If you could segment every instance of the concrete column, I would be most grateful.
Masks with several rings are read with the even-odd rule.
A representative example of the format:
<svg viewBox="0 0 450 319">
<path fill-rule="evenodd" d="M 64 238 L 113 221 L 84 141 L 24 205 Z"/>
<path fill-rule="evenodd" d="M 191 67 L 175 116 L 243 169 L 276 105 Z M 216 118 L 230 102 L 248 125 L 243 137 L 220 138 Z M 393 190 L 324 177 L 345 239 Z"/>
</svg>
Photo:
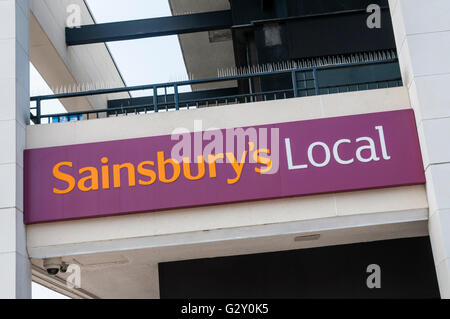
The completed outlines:
<svg viewBox="0 0 450 319">
<path fill-rule="evenodd" d="M 450 0 L 390 0 L 390 5 L 403 79 L 409 91 L 412 106 L 415 110 L 427 178 L 427 190 L 430 208 L 429 230 L 441 295 L 444 298 L 450 298 L 450 125 Z"/>
<path fill-rule="evenodd" d="M 25 145 L 25 128 L 29 120 L 29 5 L 28 0 L 0 0 L 0 284 L 0 298 L 31 298 L 31 273 L 29 260 L 26 249 L 25 230 L 23 222 L 23 152 Z"/>
</svg>

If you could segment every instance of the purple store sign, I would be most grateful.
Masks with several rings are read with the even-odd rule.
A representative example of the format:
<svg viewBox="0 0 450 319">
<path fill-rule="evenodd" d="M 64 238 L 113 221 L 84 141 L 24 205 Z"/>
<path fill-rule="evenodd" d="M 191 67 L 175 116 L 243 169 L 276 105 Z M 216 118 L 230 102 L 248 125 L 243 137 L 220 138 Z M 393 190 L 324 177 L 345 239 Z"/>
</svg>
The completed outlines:
<svg viewBox="0 0 450 319">
<path fill-rule="evenodd" d="M 417 184 L 425 183 L 424 171 L 419 146 L 413 111 L 409 110 L 396 111 L 285 123 L 225 130 L 207 130 L 194 133 L 178 132 L 171 135 L 30 150 L 25 150 L 25 220 L 26 224 L 107 216 L 246 201 Z"/>
</svg>

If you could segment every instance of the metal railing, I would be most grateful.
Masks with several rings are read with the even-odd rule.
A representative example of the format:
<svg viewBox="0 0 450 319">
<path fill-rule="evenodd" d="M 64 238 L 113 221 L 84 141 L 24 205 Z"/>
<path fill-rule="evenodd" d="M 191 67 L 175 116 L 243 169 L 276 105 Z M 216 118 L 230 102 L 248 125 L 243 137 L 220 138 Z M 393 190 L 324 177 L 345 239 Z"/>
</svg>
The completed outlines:
<svg viewBox="0 0 450 319">
<path fill-rule="evenodd" d="M 328 94 L 355 91 L 402 86 L 402 82 L 397 59 L 389 59 L 381 61 L 362 62 L 273 71 L 269 71 L 199 80 L 193 80 L 128 87 L 49 95 L 32 97 L 30 101 L 35 102 L 35 106 L 30 108 L 32 122 L 36 124 L 61 122 L 75 120 L 87 120 L 95 118 L 118 116 L 125 116 L 131 114 L 144 114 L 156 112 L 244 103 Z M 150 90 L 154 93 L 150 103 L 73 112 L 54 114 L 43 114 L 43 101 L 92 96 L 128 92 L 143 91 Z M 249 93 L 200 98 L 183 99 L 183 95 L 179 93 L 181 87 L 224 82 L 231 81 L 249 81 Z M 272 83 L 278 79 L 285 82 L 290 81 L 289 88 L 271 89 L 254 89 L 252 83 L 269 77 L 272 79 Z M 164 94 L 160 94 L 163 89 Z"/>
</svg>

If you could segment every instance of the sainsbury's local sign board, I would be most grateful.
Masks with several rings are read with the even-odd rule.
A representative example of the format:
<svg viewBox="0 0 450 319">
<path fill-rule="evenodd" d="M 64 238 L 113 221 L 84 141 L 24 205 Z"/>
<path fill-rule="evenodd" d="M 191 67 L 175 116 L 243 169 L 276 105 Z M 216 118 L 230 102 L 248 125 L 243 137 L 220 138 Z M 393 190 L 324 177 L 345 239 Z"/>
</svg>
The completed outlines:
<svg viewBox="0 0 450 319">
<path fill-rule="evenodd" d="M 25 220 L 27 224 L 145 212 L 247 201 L 405 185 L 422 184 L 425 180 L 413 110 L 396 111 L 221 130 L 208 129 L 189 132 L 179 129 L 170 135 L 29 150 L 25 150 Z"/>
</svg>

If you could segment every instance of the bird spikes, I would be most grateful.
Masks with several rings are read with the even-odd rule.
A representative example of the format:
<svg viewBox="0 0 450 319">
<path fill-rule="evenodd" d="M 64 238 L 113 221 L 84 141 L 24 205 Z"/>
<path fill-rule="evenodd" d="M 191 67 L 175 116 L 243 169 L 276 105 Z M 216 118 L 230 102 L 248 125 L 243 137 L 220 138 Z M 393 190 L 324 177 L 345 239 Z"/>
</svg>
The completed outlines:
<svg viewBox="0 0 450 319">
<path fill-rule="evenodd" d="M 337 55 L 304 59 L 293 61 L 283 61 L 271 63 L 238 67 L 219 68 L 217 71 L 217 77 L 222 78 L 260 74 L 293 70 L 334 65 L 382 61 L 397 59 L 397 54 L 395 50 L 383 50 L 378 51 L 358 53 L 343 55 Z M 53 87 L 52 90 L 55 94 L 63 94 L 76 93 L 122 87 L 124 83 L 106 82 L 89 82 L 85 83 L 74 83 Z M 193 73 L 172 76 L 170 82 L 176 82 L 193 81 L 195 78 Z"/>
<path fill-rule="evenodd" d="M 385 50 L 381 51 L 367 52 L 352 54 L 328 56 L 322 57 L 303 59 L 295 61 L 284 61 L 257 65 L 238 67 L 219 68 L 217 71 L 217 77 L 221 78 L 226 77 L 232 77 L 245 75 L 249 75 L 282 71 L 286 71 L 305 68 L 319 67 L 331 65 L 350 64 L 354 63 L 371 62 L 382 61 L 394 59 L 397 57 L 395 50 Z"/>
<path fill-rule="evenodd" d="M 189 72 L 190 73 L 186 73 L 169 76 L 169 83 L 176 82 L 180 82 L 191 81 L 195 79 L 194 74 Z"/>
<path fill-rule="evenodd" d="M 56 94 L 65 94 L 85 92 L 89 91 L 102 90 L 120 87 L 124 85 L 122 83 L 106 82 L 89 82 L 87 83 L 77 83 L 67 84 L 56 87 L 52 87 L 52 91 Z"/>
</svg>

